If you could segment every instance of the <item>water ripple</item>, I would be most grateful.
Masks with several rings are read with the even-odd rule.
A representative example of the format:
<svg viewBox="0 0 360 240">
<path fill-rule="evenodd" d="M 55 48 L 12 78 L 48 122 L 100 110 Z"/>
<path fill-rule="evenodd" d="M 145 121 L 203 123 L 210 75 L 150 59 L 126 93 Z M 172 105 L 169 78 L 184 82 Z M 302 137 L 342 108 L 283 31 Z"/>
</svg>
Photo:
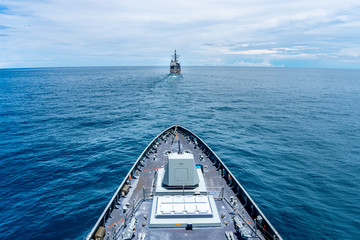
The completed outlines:
<svg viewBox="0 0 360 240">
<path fill-rule="evenodd" d="M 175 79 L 166 77 L 167 68 L 151 67 L 112 67 L 104 68 L 15 69 L 0 70 L 0 158 L 1 165 L 0 196 L 0 237 L 7 239 L 83 239 L 92 227 L 133 163 L 152 138 L 169 126 L 178 123 L 194 131 L 210 145 L 240 181 L 275 227 L 285 239 L 351 239 L 359 234 L 360 209 L 357 205 L 360 201 L 360 191 L 358 187 L 360 167 L 360 113 L 358 105 L 360 101 L 359 70 L 299 69 L 246 68 L 219 68 L 195 67 L 183 69 L 183 77 Z"/>
</svg>

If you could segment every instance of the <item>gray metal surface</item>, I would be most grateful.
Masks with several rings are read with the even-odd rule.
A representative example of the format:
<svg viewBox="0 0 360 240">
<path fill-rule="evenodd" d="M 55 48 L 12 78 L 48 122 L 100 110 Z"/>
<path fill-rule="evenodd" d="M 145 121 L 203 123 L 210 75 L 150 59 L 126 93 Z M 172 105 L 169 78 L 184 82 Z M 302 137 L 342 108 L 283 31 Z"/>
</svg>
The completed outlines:
<svg viewBox="0 0 360 240">
<path fill-rule="evenodd" d="M 168 161 L 167 161 L 164 169 L 165 173 L 163 178 L 162 183 L 167 186 L 174 187 L 178 186 L 179 187 L 183 186 L 186 187 L 191 186 L 195 186 L 199 184 L 199 178 L 197 172 L 196 174 L 196 169 L 195 162 L 191 153 L 174 153 L 168 154 Z"/>
<path fill-rule="evenodd" d="M 122 239 L 122 234 L 125 230 L 129 233 L 129 225 L 132 219 L 136 218 L 132 239 L 205 239 L 226 239 L 230 237 L 237 239 L 282 239 L 267 219 L 240 184 L 234 177 L 229 170 L 211 149 L 197 136 L 185 128 L 178 126 L 172 126 L 157 136 L 143 152 L 121 184 L 87 238 L 94 239 L 95 233 L 100 226 L 104 226 L 106 230 L 105 239 Z M 181 222 L 171 227 L 150 227 L 151 212 L 154 206 L 153 202 L 156 197 L 164 194 L 156 194 L 159 170 L 164 168 L 169 152 L 179 152 L 179 145 L 181 152 L 191 153 L 194 157 L 196 164 L 202 168 L 204 182 L 206 191 L 196 192 L 188 192 L 177 189 L 177 194 L 189 195 L 198 194 L 209 196 L 213 199 L 216 206 L 215 212 L 221 223 L 216 227 L 198 226 Z M 124 197 L 120 190 L 128 183 L 130 187 L 128 194 Z"/>
</svg>

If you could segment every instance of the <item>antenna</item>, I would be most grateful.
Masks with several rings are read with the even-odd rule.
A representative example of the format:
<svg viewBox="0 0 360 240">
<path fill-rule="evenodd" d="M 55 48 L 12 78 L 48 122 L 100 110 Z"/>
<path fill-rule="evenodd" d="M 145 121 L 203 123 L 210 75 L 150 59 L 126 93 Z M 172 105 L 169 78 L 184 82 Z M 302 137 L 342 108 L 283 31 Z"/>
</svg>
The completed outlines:
<svg viewBox="0 0 360 240">
<path fill-rule="evenodd" d="M 176 124 L 175 130 L 176 138 L 177 142 L 178 140 L 178 154 L 181 154 L 180 141 L 179 137 L 177 132 L 178 124 Z M 175 49 L 175 53 L 176 55 L 176 51 Z"/>
<path fill-rule="evenodd" d="M 176 50 L 175 48 L 174 53 L 174 55 L 171 55 L 175 58 L 173 60 L 176 64 L 178 62 L 177 59 L 179 56 L 178 54 L 177 56 Z"/>
</svg>

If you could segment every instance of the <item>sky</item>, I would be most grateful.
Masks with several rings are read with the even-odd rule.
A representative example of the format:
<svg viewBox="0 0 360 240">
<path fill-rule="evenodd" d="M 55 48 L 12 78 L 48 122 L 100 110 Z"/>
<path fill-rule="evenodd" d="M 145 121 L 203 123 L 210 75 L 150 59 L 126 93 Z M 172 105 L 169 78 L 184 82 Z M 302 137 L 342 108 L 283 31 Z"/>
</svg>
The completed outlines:
<svg viewBox="0 0 360 240">
<path fill-rule="evenodd" d="M 0 0 L 0 68 L 95 66 L 168 66 L 174 50 L 180 55 L 180 63 L 184 66 L 253 66 L 276 67 L 350 68 L 360 69 L 360 0 L 354 0 L 244 0 L 183 0 L 179 1 L 161 0 Z"/>
</svg>

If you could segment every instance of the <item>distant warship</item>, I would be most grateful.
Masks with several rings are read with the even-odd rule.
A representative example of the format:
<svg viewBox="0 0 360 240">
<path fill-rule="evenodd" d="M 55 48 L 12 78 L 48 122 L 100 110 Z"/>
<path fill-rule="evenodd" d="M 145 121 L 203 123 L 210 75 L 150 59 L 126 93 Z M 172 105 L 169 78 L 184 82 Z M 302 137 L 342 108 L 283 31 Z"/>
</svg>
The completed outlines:
<svg viewBox="0 0 360 240">
<path fill-rule="evenodd" d="M 181 68 L 180 63 L 179 63 L 177 58 L 179 57 L 176 53 L 176 49 L 173 56 L 172 55 L 173 59 L 171 60 L 170 67 L 170 75 L 179 75 L 181 72 Z"/>
</svg>

